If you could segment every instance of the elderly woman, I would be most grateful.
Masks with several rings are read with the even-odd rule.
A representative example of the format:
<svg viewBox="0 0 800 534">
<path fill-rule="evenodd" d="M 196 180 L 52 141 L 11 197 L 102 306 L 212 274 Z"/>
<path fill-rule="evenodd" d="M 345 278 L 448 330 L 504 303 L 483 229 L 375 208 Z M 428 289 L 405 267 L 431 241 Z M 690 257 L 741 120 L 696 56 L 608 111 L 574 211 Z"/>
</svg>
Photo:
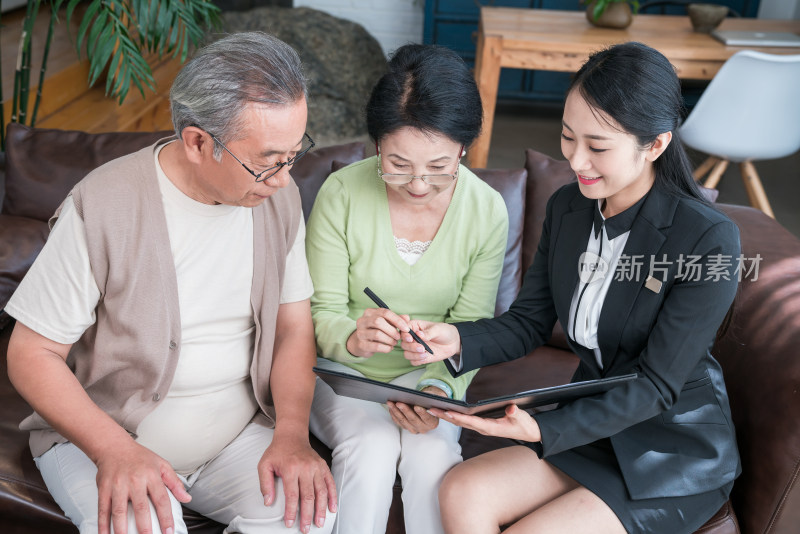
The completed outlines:
<svg viewBox="0 0 800 534">
<path fill-rule="evenodd" d="M 453 378 L 441 362 L 415 368 L 405 359 L 399 346 L 400 332 L 408 331 L 409 318 L 451 322 L 492 317 L 507 239 L 507 210 L 500 195 L 459 163 L 467 147 L 480 134 L 482 109 L 478 90 L 464 62 L 452 51 L 437 46 L 406 45 L 395 52 L 386 73 L 375 86 L 367 107 L 368 132 L 376 144 L 377 156 L 355 163 L 330 176 L 319 192 L 309 220 L 306 247 L 315 292 L 311 302 L 320 366 L 453 398 L 462 398 L 473 374 Z M 421 408 L 391 403 L 387 406 L 338 396 L 318 379 L 311 414 L 311 430 L 333 450 L 333 471 L 339 493 L 338 531 L 353 534 L 385 531 L 397 470 L 401 476 L 406 530 L 415 534 L 442 532 L 437 493 L 443 475 L 462 460 L 457 426 L 440 421 Z M 394 310 L 378 309 L 363 291 L 367 285 Z"/>
</svg>

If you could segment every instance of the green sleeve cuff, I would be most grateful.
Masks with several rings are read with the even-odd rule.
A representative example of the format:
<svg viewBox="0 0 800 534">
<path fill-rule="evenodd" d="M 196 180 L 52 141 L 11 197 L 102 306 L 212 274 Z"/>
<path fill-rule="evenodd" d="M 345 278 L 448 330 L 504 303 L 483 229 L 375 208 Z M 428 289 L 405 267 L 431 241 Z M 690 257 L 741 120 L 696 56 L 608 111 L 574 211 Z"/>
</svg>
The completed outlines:
<svg viewBox="0 0 800 534">
<path fill-rule="evenodd" d="M 467 388 L 476 374 L 477 370 L 465 373 L 458 377 L 454 378 L 447 369 L 443 361 L 428 364 L 426 370 L 419 381 L 431 379 L 436 379 L 441 381 L 448 385 L 451 389 L 453 394 L 453 399 L 463 399 L 465 395 Z"/>
<path fill-rule="evenodd" d="M 448 398 L 453 399 L 453 392 L 451 387 L 443 381 L 434 378 L 422 379 L 417 386 L 417 390 L 421 391 L 426 387 L 432 386 L 440 389 L 446 394 Z"/>
</svg>

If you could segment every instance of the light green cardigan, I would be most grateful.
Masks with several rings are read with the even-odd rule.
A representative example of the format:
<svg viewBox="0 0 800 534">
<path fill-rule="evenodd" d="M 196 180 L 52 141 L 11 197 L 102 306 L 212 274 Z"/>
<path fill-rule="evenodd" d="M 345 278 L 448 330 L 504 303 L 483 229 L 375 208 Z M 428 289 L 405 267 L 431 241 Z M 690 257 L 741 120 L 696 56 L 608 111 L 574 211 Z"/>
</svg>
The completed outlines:
<svg viewBox="0 0 800 534">
<path fill-rule="evenodd" d="M 399 344 L 391 353 L 362 358 L 351 355 L 346 348 L 346 341 L 356 327 L 356 321 L 366 308 L 377 307 L 362 291 L 368 285 L 394 312 L 425 320 L 453 322 L 492 317 L 505 253 L 508 227 L 507 210 L 501 195 L 463 166 L 459 167 L 459 176 L 447 213 L 430 247 L 412 267 L 398 255 L 393 237 L 385 185 L 377 175 L 376 156 L 353 164 L 331 175 L 322 186 L 317 196 L 308 223 L 306 241 L 307 258 L 315 290 L 311 302 L 318 352 L 321 356 L 356 369 L 369 378 L 387 382 L 415 369 L 403 356 Z M 453 379 L 442 361 L 429 364 L 421 380 L 434 379 L 443 381 L 452 388 L 454 398 L 462 398 L 474 372 Z"/>
</svg>

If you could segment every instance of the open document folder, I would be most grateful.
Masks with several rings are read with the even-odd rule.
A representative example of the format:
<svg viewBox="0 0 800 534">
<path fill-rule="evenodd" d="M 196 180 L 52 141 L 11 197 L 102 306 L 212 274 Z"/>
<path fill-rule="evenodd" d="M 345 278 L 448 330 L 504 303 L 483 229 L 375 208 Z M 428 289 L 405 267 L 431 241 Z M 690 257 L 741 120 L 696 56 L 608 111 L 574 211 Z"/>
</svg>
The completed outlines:
<svg viewBox="0 0 800 534">
<path fill-rule="evenodd" d="M 578 382 L 543 388 L 472 402 L 456 400 L 340 372 L 314 367 L 314 372 L 339 395 L 380 403 L 392 401 L 430 408 L 438 408 L 471 415 L 499 415 L 508 404 L 515 404 L 522 409 L 573 400 L 577 398 L 601 393 L 628 381 L 635 379 L 638 375 L 634 374 Z"/>
</svg>

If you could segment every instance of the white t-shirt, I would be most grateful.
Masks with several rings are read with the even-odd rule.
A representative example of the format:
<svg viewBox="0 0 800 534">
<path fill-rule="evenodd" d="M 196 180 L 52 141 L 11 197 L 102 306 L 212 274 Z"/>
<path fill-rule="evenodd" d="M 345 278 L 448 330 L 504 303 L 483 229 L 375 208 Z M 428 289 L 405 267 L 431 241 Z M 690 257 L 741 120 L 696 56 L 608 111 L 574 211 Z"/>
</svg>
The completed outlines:
<svg viewBox="0 0 800 534">
<path fill-rule="evenodd" d="M 182 331 L 181 354 L 168 394 L 137 428 L 137 441 L 168 460 L 179 473 L 188 474 L 212 458 L 240 432 L 258 410 L 249 375 L 254 339 L 253 311 L 250 302 L 253 267 L 253 222 L 252 209 L 234 206 L 202 204 L 186 196 L 163 173 L 156 154 L 156 166 L 177 278 Z M 91 271 L 83 224 L 70 199 L 65 205 L 46 245 L 6 307 L 8 313 L 38 333 L 60 343 L 73 344 L 95 320 L 94 314 L 100 295 Z M 280 303 L 295 302 L 310 298 L 313 288 L 306 261 L 304 243 L 305 229 L 302 218 L 297 236 L 287 257 Z"/>
</svg>

